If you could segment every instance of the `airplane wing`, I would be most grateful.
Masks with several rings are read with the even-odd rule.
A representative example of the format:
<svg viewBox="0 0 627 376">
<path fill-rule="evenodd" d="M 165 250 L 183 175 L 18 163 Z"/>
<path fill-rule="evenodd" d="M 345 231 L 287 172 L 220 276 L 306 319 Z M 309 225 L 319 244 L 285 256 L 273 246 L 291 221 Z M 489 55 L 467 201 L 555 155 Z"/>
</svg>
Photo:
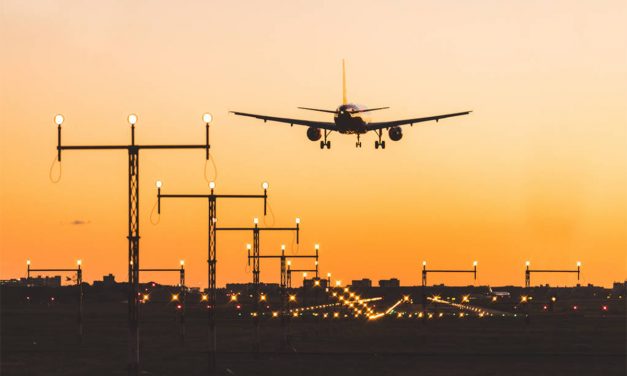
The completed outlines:
<svg viewBox="0 0 627 376">
<path fill-rule="evenodd" d="M 234 111 L 230 112 L 236 115 L 251 117 L 263 120 L 264 122 L 271 121 L 285 123 L 292 125 L 301 125 L 316 128 L 330 130 L 335 130 L 336 128 L 334 123 L 328 122 L 324 122 L 305 120 L 286 118 L 275 117 L 269 116 L 246 113 Z"/>
<path fill-rule="evenodd" d="M 430 121 L 437 121 L 444 118 L 466 115 L 473 111 L 466 111 L 462 112 L 448 114 L 425 117 L 409 119 L 392 121 L 382 122 L 374 122 L 366 124 L 366 128 L 369 130 L 376 130 L 409 124 L 412 125 L 415 123 Z"/>
</svg>

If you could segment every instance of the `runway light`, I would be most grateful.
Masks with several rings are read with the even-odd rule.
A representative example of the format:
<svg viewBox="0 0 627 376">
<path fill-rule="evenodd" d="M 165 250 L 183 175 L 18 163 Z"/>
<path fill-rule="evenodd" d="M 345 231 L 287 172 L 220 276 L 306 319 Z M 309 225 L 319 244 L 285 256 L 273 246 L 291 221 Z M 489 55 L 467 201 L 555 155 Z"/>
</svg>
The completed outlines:
<svg viewBox="0 0 627 376">
<path fill-rule="evenodd" d="M 172 294 L 172 301 L 178 301 L 179 299 L 179 295 L 177 294 Z"/>
<path fill-rule="evenodd" d="M 133 127 L 136 124 L 137 120 L 137 116 L 134 114 L 130 114 L 128 117 L 128 121 Z"/>
<path fill-rule="evenodd" d="M 606 305 L 604 305 L 601 307 L 603 311 L 608 311 L 608 306 Z"/>
<path fill-rule="evenodd" d="M 209 113 L 204 113 L 202 118 L 204 123 L 208 124 L 211 123 L 212 119 L 212 115 Z"/>
<path fill-rule="evenodd" d="M 215 183 L 214 181 L 210 181 L 209 184 L 209 188 L 213 190 L 214 188 L 215 190 Z"/>
<path fill-rule="evenodd" d="M 59 126 L 61 126 L 64 120 L 64 119 L 63 115 L 59 114 L 57 114 L 54 119 L 56 124 Z"/>
<path fill-rule="evenodd" d="M 206 294 L 202 294 L 201 297 L 201 301 L 207 301 L 208 299 L 208 295 Z"/>
<path fill-rule="evenodd" d="M 552 296 L 551 299 L 552 302 L 556 302 L 557 298 L 554 296 Z"/>
<path fill-rule="evenodd" d="M 574 309 L 576 311 L 578 308 L 577 304 L 576 306 L 575 304 L 573 307 L 573 311 Z"/>
<path fill-rule="evenodd" d="M 492 302 L 496 302 L 497 300 L 497 296 L 493 296 L 492 298 Z"/>
<path fill-rule="evenodd" d="M 272 312 L 272 317 L 278 317 L 278 312 Z"/>
<path fill-rule="evenodd" d="M 143 296 L 143 300 L 146 301 L 150 300 L 149 299 L 149 295 L 148 294 L 144 294 Z"/>
<path fill-rule="evenodd" d="M 341 281 L 339 280 L 336 281 L 336 286 L 341 286 Z"/>
<path fill-rule="evenodd" d="M 289 297 L 289 301 L 296 301 L 296 296 L 294 295 L 290 295 Z"/>
<path fill-rule="evenodd" d="M 260 301 L 266 301 L 266 296 L 265 294 L 261 294 L 260 297 Z"/>
<path fill-rule="evenodd" d="M 268 182 L 263 182 L 262 184 L 262 188 L 265 190 L 266 190 L 270 187 L 269 186 Z"/>
<path fill-rule="evenodd" d="M 521 301 L 522 303 L 526 303 L 528 301 L 528 297 L 526 296 L 521 296 Z"/>
<path fill-rule="evenodd" d="M 315 280 L 314 285 L 316 286 L 320 286 L 320 281 L 319 280 Z"/>
<path fill-rule="evenodd" d="M 238 300 L 237 295 L 233 294 L 235 295 L 231 295 L 230 297 L 230 301 L 232 302 L 236 302 Z"/>
</svg>

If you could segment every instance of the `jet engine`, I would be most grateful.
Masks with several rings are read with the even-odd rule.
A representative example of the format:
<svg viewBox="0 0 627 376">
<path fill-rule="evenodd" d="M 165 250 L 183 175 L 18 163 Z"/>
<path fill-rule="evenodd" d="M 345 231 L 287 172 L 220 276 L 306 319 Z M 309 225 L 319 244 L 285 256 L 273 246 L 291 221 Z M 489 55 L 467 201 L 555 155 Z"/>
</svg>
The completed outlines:
<svg viewBox="0 0 627 376">
<path fill-rule="evenodd" d="M 402 139 L 402 129 L 399 127 L 391 127 L 388 132 L 389 134 L 389 138 L 394 141 L 398 141 Z"/>
<path fill-rule="evenodd" d="M 309 127 L 307 131 L 307 136 L 309 140 L 314 141 L 318 141 L 322 137 L 322 133 L 320 129 L 318 128 Z"/>
</svg>

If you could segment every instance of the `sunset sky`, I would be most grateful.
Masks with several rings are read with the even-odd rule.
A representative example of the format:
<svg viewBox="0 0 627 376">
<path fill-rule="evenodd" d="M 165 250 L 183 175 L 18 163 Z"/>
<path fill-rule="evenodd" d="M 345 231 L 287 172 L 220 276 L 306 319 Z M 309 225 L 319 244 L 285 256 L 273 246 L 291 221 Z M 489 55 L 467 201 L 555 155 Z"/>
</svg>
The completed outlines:
<svg viewBox="0 0 627 376">
<path fill-rule="evenodd" d="M 268 181 L 271 209 L 267 224 L 292 225 L 296 216 L 302 218 L 301 246 L 295 247 L 291 234 L 262 234 L 263 253 L 278 253 L 283 242 L 290 252 L 307 252 L 320 243 L 321 269 L 346 282 L 359 278 L 399 278 L 402 285 L 419 285 L 422 259 L 435 268 L 470 268 L 473 260 L 479 260 L 478 284 L 523 284 L 526 259 L 536 268 L 574 268 L 578 259 L 583 263 L 581 283 L 608 286 L 627 277 L 627 3 L 623 1 L 288 1 L 222 2 L 111 1 L 107 2 L 0 0 L 0 163 L 0 279 L 25 277 L 27 257 L 34 267 L 69 267 L 82 258 L 87 282 L 112 272 L 119 281 L 127 280 L 127 154 L 123 151 L 68 151 L 63 154 L 61 181 L 51 183 L 49 171 L 56 155 L 55 113 L 64 114 L 63 144 L 128 144 L 130 136 L 127 114 L 137 113 L 137 143 L 204 143 L 203 112 L 212 112 L 212 152 L 217 166 L 216 193 L 261 194 L 261 181 Z M 207 201 L 165 200 L 160 218 L 151 212 L 156 202 L 155 180 L 164 180 L 163 193 L 208 193 L 205 175 L 216 175 L 210 163 L 206 168 L 204 151 L 143 151 L 140 157 L 141 267 L 178 267 L 178 259 L 186 259 L 189 286 L 207 285 Z M 322 150 L 306 138 L 306 128 L 235 117 L 232 110 L 331 122 L 331 115 L 298 110 L 297 106 L 335 109 L 341 102 L 341 60 L 346 58 L 348 101 L 375 107 L 391 106 L 371 117 L 380 121 L 472 110 L 472 115 L 406 128 L 401 142 L 388 141 L 386 150 L 374 150 L 374 133 L 362 138 L 363 149 L 355 149 L 355 136 L 331 135 L 332 149 Z M 218 240 L 218 285 L 253 280 L 246 264 L 246 243 L 252 242 L 252 233 L 220 234 Z M 263 212 L 261 202 L 219 202 L 218 221 L 223 226 L 248 225 Z M 575 276 L 533 275 L 532 283 L 575 285 Z M 262 261 L 261 281 L 278 282 L 279 261 Z M 472 284 L 468 276 L 433 276 L 429 283 Z M 176 284 L 178 276 L 145 274 L 140 279 Z M 294 267 L 312 267 L 312 262 L 294 260 Z M 59 175 L 59 165 L 52 165 L 52 175 Z"/>
</svg>

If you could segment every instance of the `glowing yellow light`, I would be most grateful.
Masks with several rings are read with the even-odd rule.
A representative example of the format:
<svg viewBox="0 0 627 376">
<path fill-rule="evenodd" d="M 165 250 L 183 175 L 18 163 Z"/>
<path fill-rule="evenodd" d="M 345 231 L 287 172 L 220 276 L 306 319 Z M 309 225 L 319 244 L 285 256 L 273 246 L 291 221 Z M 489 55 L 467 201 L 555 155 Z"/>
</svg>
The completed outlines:
<svg viewBox="0 0 627 376">
<path fill-rule="evenodd" d="M 492 299 L 493 302 L 496 302 L 497 300 L 497 296 L 493 296 Z"/>
<path fill-rule="evenodd" d="M 144 294 L 143 296 L 143 300 L 145 301 L 149 300 L 149 296 L 148 294 Z"/>
<path fill-rule="evenodd" d="M 237 295 L 235 294 L 234 294 L 230 296 L 230 301 L 232 302 L 236 302 L 238 299 Z"/>
<path fill-rule="evenodd" d="M 521 296 L 521 302 L 522 302 L 524 303 L 528 301 L 528 297 L 526 296 Z"/>
<path fill-rule="evenodd" d="M 294 312 L 292 316 L 294 317 L 298 317 L 298 313 L 296 312 Z"/>
<path fill-rule="evenodd" d="M 272 317 L 278 317 L 278 312 L 272 312 Z"/>
<path fill-rule="evenodd" d="M 410 297 L 408 295 L 404 295 L 406 296 L 403 296 L 403 301 L 407 301 L 406 302 L 410 300 Z"/>
<path fill-rule="evenodd" d="M 206 294 L 202 294 L 201 297 L 201 301 L 207 301 L 208 299 L 208 295 Z"/>
<path fill-rule="evenodd" d="M 304 278 L 306 278 L 308 274 L 306 273 L 308 272 L 304 272 L 303 275 Z"/>
<path fill-rule="evenodd" d="M 55 117 L 55 123 L 59 126 L 63 123 L 64 119 L 64 118 L 61 114 L 57 114 Z"/>
<path fill-rule="evenodd" d="M 30 265 L 31 263 L 30 259 L 27 259 L 26 263 L 28 264 L 26 265 Z"/>
<path fill-rule="evenodd" d="M 135 125 L 137 121 L 137 116 L 134 114 L 130 114 L 128 117 L 128 121 L 131 125 Z"/>
<path fill-rule="evenodd" d="M 215 185 L 216 186 L 214 181 L 210 181 L 209 183 L 209 187 L 211 190 L 215 189 Z"/>
<path fill-rule="evenodd" d="M 179 295 L 177 294 L 172 294 L 172 301 L 178 301 L 179 297 Z"/>
<path fill-rule="evenodd" d="M 77 260 L 77 265 L 80 266 L 82 265 L 82 260 L 80 259 Z"/>
<path fill-rule="evenodd" d="M 260 300 L 261 301 L 266 301 L 266 295 L 262 294 L 261 293 Z"/>
<path fill-rule="evenodd" d="M 212 115 L 209 113 L 204 113 L 202 117 L 204 123 L 205 122 L 207 124 L 211 123 L 212 119 Z"/>
<path fill-rule="evenodd" d="M 157 188 L 161 188 L 163 184 L 161 180 L 157 180 L 156 182 L 156 186 Z"/>
<path fill-rule="evenodd" d="M 296 296 L 294 295 L 290 295 L 289 297 L 289 301 L 296 301 Z"/>
<path fill-rule="evenodd" d="M 319 280 L 315 280 L 314 284 L 317 286 L 321 285 L 320 284 L 320 281 Z"/>
<path fill-rule="evenodd" d="M 297 225 L 300 224 L 301 221 L 300 218 L 297 217 L 295 220 L 295 222 Z"/>
<path fill-rule="evenodd" d="M 551 301 L 554 302 L 556 301 L 556 297 L 554 295 L 552 298 L 551 296 Z"/>
<path fill-rule="evenodd" d="M 337 287 L 341 286 L 341 281 L 339 280 L 337 280 L 335 284 L 337 285 L 335 286 L 339 286 Z"/>
<path fill-rule="evenodd" d="M 185 265 L 185 261 L 184 260 L 180 260 L 180 265 L 183 266 Z"/>
<path fill-rule="evenodd" d="M 267 190 L 269 186 L 268 182 L 263 182 L 262 184 L 262 188 L 265 190 Z"/>
</svg>

